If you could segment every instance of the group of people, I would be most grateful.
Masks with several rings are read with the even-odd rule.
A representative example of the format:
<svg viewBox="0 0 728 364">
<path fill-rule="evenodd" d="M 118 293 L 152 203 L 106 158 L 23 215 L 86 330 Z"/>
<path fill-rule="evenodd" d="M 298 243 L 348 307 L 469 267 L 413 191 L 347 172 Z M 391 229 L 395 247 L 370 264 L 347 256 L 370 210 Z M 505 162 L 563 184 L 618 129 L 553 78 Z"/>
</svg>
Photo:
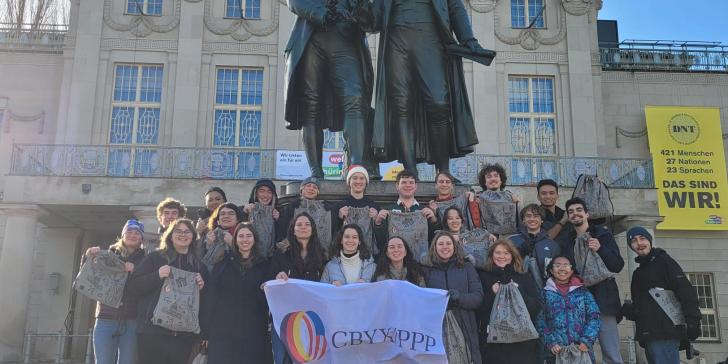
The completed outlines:
<svg viewBox="0 0 728 364">
<path fill-rule="evenodd" d="M 130 274 L 119 309 L 99 304 L 93 333 L 96 363 L 187 363 L 198 350 L 206 351 L 209 363 L 292 363 L 291 359 L 271 322 L 262 285 L 268 280 L 293 278 L 328 283 L 336 286 L 393 279 L 407 281 L 417 286 L 447 290 L 449 298 L 446 318 L 454 321 L 443 331 L 449 363 L 545 363 L 571 348 L 589 355 L 594 361 L 593 345 L 599 339 L 603 363 L 621 363 L 617 325 L 622 316 L 637 322 L 637 339 L 646 349 L 649 363 L 678 363 L 680 342 L 700 336 L 700 315 L 696 294 L 680 267 L 664 250 L 652 247 L 653 236 L 643 227 L 634 227 L 627 232 L 627 244 L 636 254 L 640 267 L 633 273 L 631 303 L 621 304 L 616 281 L 612 277 L 587 287 L 575 258 L 575 248 L 583 238 L 587 247 L 598 255 L 608 271 L 617 274 L 625 264 L 612 233 L 606 227 L 591 223 L 586 201 L 576 197 L 565 202 L 565 211 L 558 206 L 558 184 L 551 179 L 538 182 L 538 202 L 520 208 L 517 230 L 509 234 L 490 233 L 481 195 L 487 191 L 505 191 L 507 176 L 501 165 L 485 165 L 478 175 L 483 192 L 454 193 L 454 178 L 445 171 L 436 176 L 437 197 L 426 203 L 417 201 L 417 176 L 405 169 L 396 177 L 397 202 L 381 206 L 365 194 L 370 179 L 365 167 L 353 165 L 345 176 L 350 194 L 338 202 L 319 200 L 321 182 L 313 177 L 301 181 L 299 199 L 279 207 L 274 183 L 268 179 L 258 181 L 243 207 L 230 202 L 222 189 L 214 186 L 204 194 L 205 208 L 198 212 L 197 222 L 187 218 L 184 204 L 169 197 L 156 206 L 161 236 L 157 245 L 144 238 L 144 225 L 133 219 L 126 223 L 117 242 L 107 248 L 123 259 Z M 172 267 L 196 273 L 196 283 L 202 295 L 199 311 L 201 334 L 171 331 L 151 321 L 165 279 Z M 500 290 L 513 282 L 540 337 L 516 343 L 501 343 L 488 341 L 489 321 Z M 387 227 L 392 214 L 413 211 L 423 216 L 429 234 L 424 247 Z M 649 293 L 651 289 L 672 290 L 682 305 L 686 325 L 674 326 Z M 484 231 L 485 251 L 470 250 L 471 231 Z M 464 339 L 465 346 L 447 346 L 455 334 Z M 85 252 L 84 259 L 98 255 L 101 249 L 93 246 Z M 306 206 L 324 206 L 324 215 L 305 210 Z M 518 195 L 507 193 L 512 204 L 521 204 Z M 324 232 L 316 221 L 331 221 Z M 363 213 L 367 224 L 350 217 Z M 334 236 L 326 242 L 321 236 Z"/>
</svg>

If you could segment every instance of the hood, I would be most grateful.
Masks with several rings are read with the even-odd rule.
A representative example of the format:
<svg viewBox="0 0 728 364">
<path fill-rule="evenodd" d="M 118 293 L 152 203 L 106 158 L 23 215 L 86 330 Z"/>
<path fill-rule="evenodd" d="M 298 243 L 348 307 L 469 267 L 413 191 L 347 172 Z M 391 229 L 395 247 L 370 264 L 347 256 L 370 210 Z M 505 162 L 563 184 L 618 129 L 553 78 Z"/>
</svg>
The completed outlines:
<svg viewBox="0 0 728 364">
<path fill-rule="evenodd" d="M 532 238 L 531 238 L 525 226 L 521 226 L 519 229 L 519 233 L 523 236 L 525 240 L 528 240 L 534 243 L 542 240 L 548 238 L 547 232 L 542 227 L 541 230 Z"/>
<path fill-rule="evenodd" d="M 272 205 L 275 206 L 277 202 L 277 193 L 276 188 L 272 180 L 268 179 L 261 179 L 257 181 L 252 190 L 249 197 L 248 203 L 253 203 L 257 202 L 256 194 L 259 187 L 265 186 L 271 189 L 273 193 Z"/>
<path fill-rule="evenodd" d="M 582 278 L 575 274 L 571 278 L 570 282 L 569 293 L 579 288 L 585 286 Z M 551 291 L 559 293 L 557 286 L 553 278 L 549 278 L 545 285 L 544 290 Z"/>
</svg>

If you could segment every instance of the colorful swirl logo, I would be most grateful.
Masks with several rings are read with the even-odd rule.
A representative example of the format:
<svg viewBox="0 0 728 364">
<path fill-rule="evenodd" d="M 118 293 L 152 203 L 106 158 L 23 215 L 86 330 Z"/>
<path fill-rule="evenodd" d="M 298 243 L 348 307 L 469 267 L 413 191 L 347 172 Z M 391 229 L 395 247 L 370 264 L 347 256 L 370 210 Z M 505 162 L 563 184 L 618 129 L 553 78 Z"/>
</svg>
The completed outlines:
<svg viewBox="0 0 728 364">
<path fill-rule="evenodd" d="M 312 311 L 298 311 L 287 314 L 283 319 L 280 326 L 281 336 L 293 360 L 298 363 L 306 363 L 321 359 L 325 354 L 327 349 L 327 345 L 323 323 L 318 314 Z"/>
</svg>

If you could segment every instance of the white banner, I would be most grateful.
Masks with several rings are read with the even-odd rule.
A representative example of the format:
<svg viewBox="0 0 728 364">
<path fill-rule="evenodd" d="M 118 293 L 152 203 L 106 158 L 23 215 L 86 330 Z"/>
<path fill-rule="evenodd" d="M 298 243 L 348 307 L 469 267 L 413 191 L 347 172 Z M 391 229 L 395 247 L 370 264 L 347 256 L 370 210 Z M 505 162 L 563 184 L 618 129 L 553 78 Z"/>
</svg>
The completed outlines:
<svg viewBox="0 0 728 364">
<path fill-rule="evenodd" d="M 379 282 L 347 285 L 339 287 L 322 283 L 291 279 L 287 281 L 277 280 L 266 282 L 265 291 L 275 327 L 295 363 L 358 363 L 367 364 L 380 362 L 395 363 L 447 363 L 442 337 L 442 324 L 448 300 L 446 290 L 420 288 L 406 281 L 388 280 Z"/>
<path fill-rule="evenodd" d="M 276 153 L 276 179 L 291 180 L 301 180 L 311 175 L 306 156 L 303 151 L 287 150 L 278 150 Z"/>
</svg>

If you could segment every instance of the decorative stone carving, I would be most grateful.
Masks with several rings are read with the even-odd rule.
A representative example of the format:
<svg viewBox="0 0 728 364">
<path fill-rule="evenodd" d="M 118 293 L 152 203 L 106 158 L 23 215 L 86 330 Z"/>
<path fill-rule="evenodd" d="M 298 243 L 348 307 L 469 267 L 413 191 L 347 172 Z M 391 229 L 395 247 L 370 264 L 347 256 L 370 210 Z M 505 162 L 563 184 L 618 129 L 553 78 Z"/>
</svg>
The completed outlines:
<svg viewBox="0 0 728 364">
<path fill-rule="evenodd" d="M 205 0 L 204 13 L 204 23 L 208 30 L 217 35 L 229 35 L 237 41 L 245 41 L 254 36 L 260 37 L 269 35 L 278 29 L 279 19 L 280 3 L 286 4 L 285 0 L 274 1 L 270 1 L 271 7 L 271 19 L 267 20 L 231 19 L 217 18 L 212 15 L 212 4 L 213 0 Z M 191 0 L 195 2 L 200 0 Z"/>
<path fill-rule="evenodd" d="M 181 0 L 174 0 L 174 7 L 172 15 L 159 17 L 155 16 L 135 15 L 125 15 L 124 17 L 132 18 L 129 22 L 125 24 L 117 20 L 112 11 L 113 0 L 105 0 L 103 14 L 103 18 L 106 25 L 115 30 L 120 31 L 129 31 L 134 35 L 138 37 L 145 37 L 149 35 L 153 32 L 158 33 L 166 33 L 176 28 L 180 22 Z"/>
<path fill-rule="evenodd" d="M 258 54 L 276 56 L 278 51 L 277 44 L 252 43 L 232 42 L 205 42 L 202 47 L 202 51 L 211 53 L 224 52 L 230 52 L 242 54 Z"/>
<path fill-rule="evenodd" d="M 575 16 L 579 16 L 587 14 L 593 7 L 594 3 L 594 0 L 562 0 L 562 4 L 565 11 L 570 14 Z"/>
<path fill-rule="evenodd" d="M 101 46 L 101 50 L 114 50 L 118 49 L 139 50 L 152 50 L 177 51 L 178 42 L 175 40 L 166 40 L 144 39 L 130 39 L 110 38 L 102 39 Z"/>
<path fill-rule="evenodd" d="M 44 130 L 45 115 L 45 111 L 41 111 L 40 113 L 33 115 L 19 115 L 15 113 L 9 109 L 5 109 L 4 112 L 5 117 L 4 124 L 4 132 L 9 134 L 10 130 L 10 124 L 11 120 L 22 122 L 32 122 L 39 121 L 38 130 L 38 134 L 42 134 Z"/>
<path fill-rule="evenodd" d="M 554 22 L 558 28 L 555 35 L 547 36 L 549 29 L 533 28 L 514 29 L 506 24 L 502 24 L 499 12 L 495 12 L 494 21 L 495 35 L 501 41 L 507 44 L 512 45 L 520 44 L 524 49 L 531 50 L 538 49 L 540 45 L 554 45 L 564 40 L 566 35 L 566 20 L 565 16 L 559 7 L 555 14 L 558 19 Z M 518 35 L 510 35 L 505 33 L 506 29 L 511 32 L 518 32 Z"/>
<path fill-rule="evenodd" d="M 476 12 L 481 13 L 487 13 L 493 11 L 496 7 L 499 0 L 469 0 L 468 2 L 471 9 Z"/>
</svg>

